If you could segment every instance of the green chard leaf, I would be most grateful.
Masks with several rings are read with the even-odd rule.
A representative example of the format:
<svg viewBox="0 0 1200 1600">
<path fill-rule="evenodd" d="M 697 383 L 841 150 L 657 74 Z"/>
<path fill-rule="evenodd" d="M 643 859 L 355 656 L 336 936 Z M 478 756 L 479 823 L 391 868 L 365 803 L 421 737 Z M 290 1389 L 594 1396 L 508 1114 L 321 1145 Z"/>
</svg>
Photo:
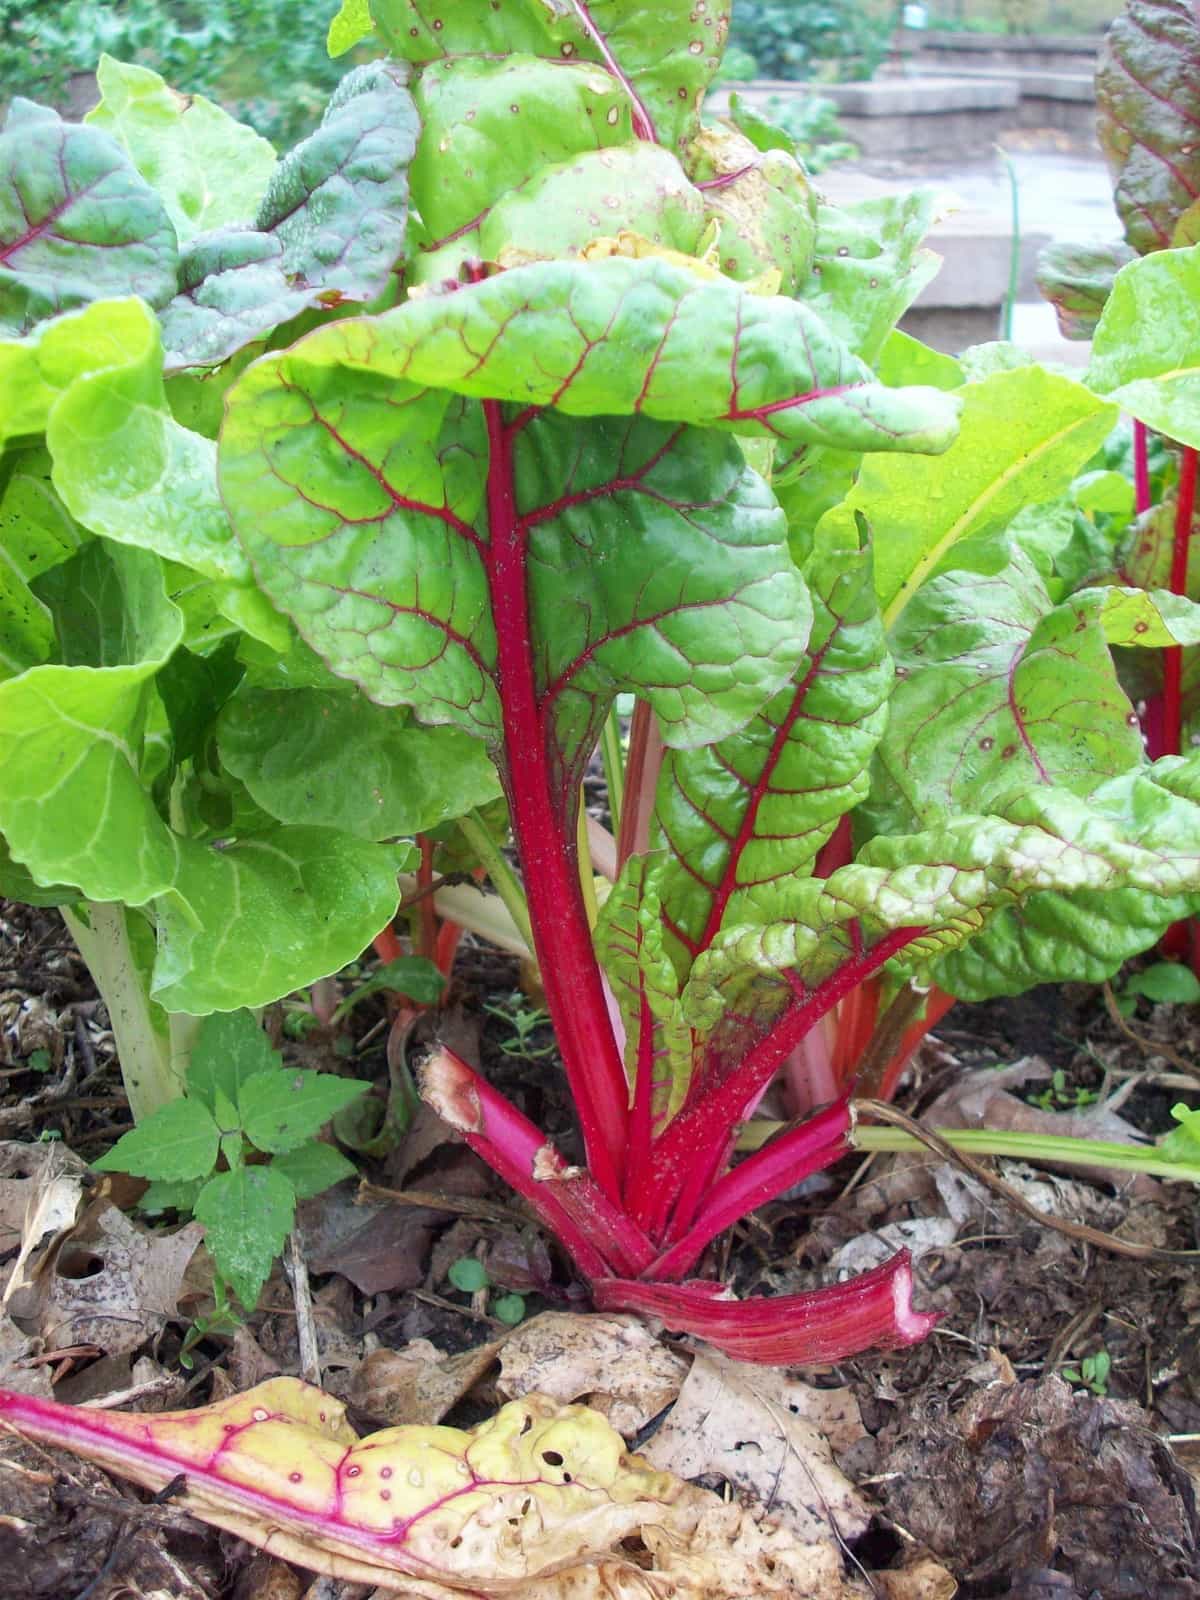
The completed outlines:
<svg viewBox="0 0 1200 1600">
<path fill-rule="evenodd" d="M 54 111 L 19 98 L 12 103 L 0 141 L 0 336 L 17 338 L 60 312 L 106 297 L 135 294 L 158 308 L 174 293 L 178 254 L 174 229 L 161 200 L 142 178 L 114 140 L 98 129 L 65 123 Z"/>
<path fill-rule="evenodd" d="M 458 61 L 464 56 L 531 55 L 569 64 L 582 62 L 621 91 L 635 114 L 638 135 L 676 149 L 698 128 L 700 102 L 719 65 L 729 25 L 731 0 L 568 0 L 564 3 L 496 6 L 491 0 L 460 0 L 434 7 L 417 0 L 370 0 L 370 14 L 378 33 L 394 54 L 418 64 Z"/>
<path fill-rule="evenodd" d="M 327 40 L 328 54 L 335 58 L 345 53 L 372 35 L 375 30 L 367 0 L 342 0 L 341 8 L 330 23 Z"/>
<path fill-rule="evenodd" d="M 1200 330 L 1194 310 L 1200 298 L 1200 244 L 1186 249 L 1163 250 L 1126 266 L 1117 275 L 1094 335 L 1088 381 L 1091 387 L 1151 428 L 1194 448 L 1200 448 Z"/>
<path fill-rule="evenodd" d="M 379 708 L 346 685 L 333 690 L 295 688 L 281 691 L 244 687 L 228 701 L 220 718 L 218 737 L 222 760 L 264 810 L 281 821 L 334 827 L 364 838 L 380 840 L 424 832 L 500 796 L 499 780 L 483 745 L 454 728 L 421 729 L 399 711 Z"/>
<path fill-rule="evenodd" d="M 1037 287 L 1044 298 L 1054 306 L 1061 334 L 1068 339 L 1086 340 L 1093 337 L 1118 271 L 1134 258 L 1135 252 L 1121 241 L 1103 245 L 1066 243 L 1050 244 L 1039 253 L 1037 267 Z"/>
<path fill-rule="evenodd" d="M 51 460 L 43 448 L 12 448 L 0 465 L 0 678 L 12 676 L 50 659 L 54 646 L 54 625 L 48 608 L 30 586 L 35 580 L 75 554 L 88 536 L 67 512 L 51 483 Z"/>
<path fill-rule="evenodd" d="M 293 1150 L 311 1138 L 340 1110 L 366 1092 L 368 1084 L 317 1072 L 279 1069 L 257 1073 L 240 1084 L 238 1106 L 244 1135 L 259 1149 L 271 1153 Z"/>
<path fill-rule="evenodd" d="M 1101 46 L 1096 73 L 1098 135 L 1115 182 L 1115 202 L 1130 245 L 1141 254 L 1171 246 L 1176 225 L 1200 192 L 1200 143 L 1196 140 L 1200 116 L 1200 85 L 1195 68 L 1200 57 L 1200 23 L 1188 0 L 1131 0 L 1110 25 Z"/>
<path fill-rule="evenodd" d="M 743 902 L 774 884 L 811 874 L 817 854 L 844 815 L 867 795 L 870 758 L 885 728 L 892 670 L 875 599 L 870 551 L 839 547 L 831 540 L 823 544 L 805 569 L 816 612 L 807 650 L 792 681 L 745 728 L 714 745 L 667 753 L 657 794 L 652 839 L 666 857 L 655 881 L 681 978 L 721 928 L 745 921 Z"/>
<path fill-rule="evenodd" d="M 395 62 L 375 62 L 356 69 L 345 78 L 330 101 L 321 127 L 276 166 L 251 229 L 228 227 L 195 236 L 184 250 L 180 268 L 181 291 L 162 314 L 163 336 L 169 369 L 215 365 L 307 309 L 370 302 L 383 293 L 404 250 L 408 197 L 408 168 L 416 145 L 417 123 L 404 68 Z"/>
<path fill-rule="evenodd" d="M 868 456 L 846 501 L 827 514 L 817 534 L 852 523 L 856 513 L 865 516 L 875 541 L 877 589 L 887 625 L 893 626 L 911 597 L 946 564 L 959 540 L 1006 526 L 1025 505 L 1048 501 L 1067 490 L 1074 476 L 1098 449 L 1115 422 L 1116 410 L 1073 381 L 1031 366 L 994 375 L 954 391 L 962 406 L 962 424 L 957 440 L 936 466 L 921 456 Z"/>
<path fill-rule="evenodd" d="M 122 1172 L 155 1180 L 182 1182 L 207 1177 L 215 1167 L 221 1132 L 207 1107 L 190 1098 L 179 1098 L 162 1107 L 121 1137 L 103 1157 L 94 1163 L 97 1170 Z"/>
<path fill-rule="evenodd" d="M 106 131 L 127 154 L 139 172 L 163 200 L 180 243 L 204 230 L 241 222 L 255 213 L 276 164 L 271 144 L 201 95 L 177 93 L 154 71 L 102 54 L 96 71 L 101 100 L 87 115 L 84 123 Z"/>
<path fill-rule="evenodd" d="M 706 258 L 711 256 L 724 274 L 738 280 L 760 280 L 786 295 L 793 295 L 806 282 L 812 269 L 817 207 L 816 198 L 805 170 L 791 155 L 777 149 L 763 155 L 750 140 L 725 125 L 704 127 L 689 146 L 689 171 L 695 181 L 706 185 L 703 194 L 705 209 L 716 234 Z"/>
<path fill-rule="evenodd" d="M 381 704 L 412 704 L 425 721 L 452 723 L 494 744 L 499 733 L 495 646 L 488 601 L 484 482 L 488 448 L 482 412 L 445 391 L 558 409 L 530 411 L 512 437 L 517 513 L 530 538 L 533 624 L 545 643 L 538 666 L 568 763 L 587 745 L 613 692 L 645 691 L 671 744 L 702 743 L 730 732 L 786 681 L 805 641 L 804 591 L 785 550 L 782 518 L 765 486 L 717 429 L 898 447 L 942 448 L 950 436 L 958 401 L 934 390 L 881 390 L 805 309 L 780 299 L 762 299 L 656 259 L 522 267 L 456 293 L 423 298 L 376 319 L 335 324 L 249 370 L 233 392 L 221 449 L 225 499 L 267 592 L 329 664 Z M 395 448 L 396 406 L 405 408 L 405 446 Z"/>
<path fill-rule="evenodd" d="M 200 1192 L 194 1206 L 194 1217 L 205 1225 L 205 1241 L 220 1275 L 227 1281 L 247 1311 L 253 1311 L 262 1288 L 295 1220 L 296 1193 L 287 1177 L 272 1164 L 267 1166 L 245 1166 L 213 1176 Z"/>
</svg>

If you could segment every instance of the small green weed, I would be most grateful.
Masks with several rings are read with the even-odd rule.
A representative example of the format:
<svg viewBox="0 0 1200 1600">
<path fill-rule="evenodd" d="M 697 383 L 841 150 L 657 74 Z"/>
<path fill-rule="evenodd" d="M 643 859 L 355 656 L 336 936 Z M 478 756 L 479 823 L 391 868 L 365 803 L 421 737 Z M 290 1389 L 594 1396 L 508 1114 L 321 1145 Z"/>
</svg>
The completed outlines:
<svg viewBox="0 0 1200 1600">
<path fill-rule="evenodd" d="M 1062 1377 L 1068 1382 L 1088 1389 L 1094 1395 L 1099 1398 L 1106 1397 L 1108 1390 L 1108 1380 L 1111 1369 L 1111 1358 L 1108 1352 L 1103 1349 L 1083 1359 L 1078 1368 L 1066 1367 L 1062 1369 Z"/>
<path fill-rule="evenodd" d="M 483 1263 L 473 1256 L 463 1256 L 454 1261 L 447 1270 L 447 1277 L 452 1286 L 463 1293 L 474 1295 L 491 1287 L 491 1281 Z M 505 1293 L 494 1298 L 489 1306 L 491 1314 L 506 1325 L 515 1326 L 522 1321 L 526 1313 L 525 1297 L 516 1293 Z"/>
<path fill-rule="evenodd" d="M 206 1226 L 206 1241 L 217 1271 L 247 1310 L 254 1309 L 260 1290 L 293 1225 L 297 1201 L 319 1193 L 355 1171 L 348 1159 L 314 1136 L 340 1110 L 364 1093 L 368 1085 L 327 1074 L 286 1069 L 249 1010 L 206 1017 L 197 1037 L 186 1077 L 186 1093 L 130 1129 L 95 1166 L 99 1170 L 124 1172 L 152 1180 L 140 1206 L 153 1213 L 171 1209 L 191 1213 Z"/>
</svg>

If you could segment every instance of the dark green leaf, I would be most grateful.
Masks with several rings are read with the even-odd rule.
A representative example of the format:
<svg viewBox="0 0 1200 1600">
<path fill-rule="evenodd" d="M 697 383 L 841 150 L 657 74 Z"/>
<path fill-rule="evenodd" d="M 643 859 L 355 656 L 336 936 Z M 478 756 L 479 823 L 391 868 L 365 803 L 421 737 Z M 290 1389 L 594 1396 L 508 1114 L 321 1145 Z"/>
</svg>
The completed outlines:
<svg viewBox="0 0 1200 1600">
<path fill-rule="evenodd" d="M 240 1009 L 232 1012 L 211 1014 L 202 1020 L 191 1051 L 186 1080 L 189 1094 L 200 1099 L 211 1109 L 215 1107 L 218 1090 L 236 1107 L 242 1087 L 252 1076 L 279 1069 L 282 1058 L 271 1045 L 261 1025 L 248 1010 Z"/>
<path fill-rule="evenodd" d="M 258 1149 L 273 1153 L 291 1150 L 314 1136 L 337 1111 L 366 1092 L 369 1085 L 331 1075 L 299 1070 L 274 1070 L 258 1073 L 243 1083 L 239 1089 L 238 1106 L 245 1135 Z"/>
<path fill-rule="evenodd" d="M 277 1155 L 271 1163 L 273 1169 L 283 1174 L 292 1185 L 298 1199 L 310 1198 L 348 1177 L 354 1176 L 356 1169 L 348 1159 L 330 1145 L 315 1140 L 306 1142 L 291 1150 Z"/>
<path fill-rule="evenodd" d="M 205 1241 L 219 1273 L 226 1279 L 247 1311 L 253 1311 L 272 1265 L 282 1249 L 294 1221 L 296 1194 L 286 1176 L 271 1166 L 246 1166 L 214 1176 L 201 1190 L 194 1207 L 194 1217 L 205 1225 Z"/>
<path fill-rule="evenodd" d="M 217 1158 L 220 1132 L 212 1116 L 203 1104 L 189 1098 L 180 1098 L 161 1108 L 120 1138 L 110 1151 L 94 1164 L 98 1170 L 122 1172 L 151 1179 L 180 1181 L 203 1178 L 211 1172 Z"/>
</svg>

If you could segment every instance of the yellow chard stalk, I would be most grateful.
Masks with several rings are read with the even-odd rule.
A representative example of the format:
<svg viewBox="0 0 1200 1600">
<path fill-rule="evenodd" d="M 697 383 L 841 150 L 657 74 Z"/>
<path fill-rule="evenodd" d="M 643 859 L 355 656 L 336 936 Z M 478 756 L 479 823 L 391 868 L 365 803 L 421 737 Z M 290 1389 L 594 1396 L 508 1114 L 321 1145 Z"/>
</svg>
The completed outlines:
<svg viewBox="0 0 1200 1600">
<path fill-rule="evenodd" d="M 443 1426 L 394 1426 L 359 1440 L 345 1419 L 342 1403 L 295 1378 L 270 1380 L 239 1396 L 194 1410 L 153 1414 L 117 1413 L 67 1406 L 0 1389 L 0 1425 L 69 1450 L 156 1491 L 184 1475 L 178 1503 L 203 1521 L 233 1532 L 276 1556 L 332 1576 L 423 1596 L 443 1596 L 447 1588 L 496 1595 L 516 1593 L 535 1579 L 593 1560 L 642 1526 L 662 1520 L 685 1486 L 670 1474 L 650 1470 L 598 1413 L 533 1395 L 510 1403 L 470 1432 Z"/>
</svg>

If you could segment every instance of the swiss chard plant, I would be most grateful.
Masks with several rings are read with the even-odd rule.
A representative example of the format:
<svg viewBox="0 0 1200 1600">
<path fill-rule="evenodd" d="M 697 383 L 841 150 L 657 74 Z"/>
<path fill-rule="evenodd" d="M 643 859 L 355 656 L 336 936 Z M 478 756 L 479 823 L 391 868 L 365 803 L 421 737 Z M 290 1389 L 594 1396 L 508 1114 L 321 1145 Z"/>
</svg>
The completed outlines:
<svg viewBox="0 0 1200 1600">
<path fill-rule="evenodd" d="M 35 188 L 4 224 L 15 450 L 31 436 L 55 516 L 62 507 L 90 559 L 147 566 L 181 620 L 148 641 L 140 608 L 126 607 L 120 662 L 72 656 L 51 631 L 0 688 L 13 772 L 46 704 L 56 707 L 52 751 L 70 747 L 78 696 L 112 680 L 125 720 L 99 740 L 102 783 L 82 759 L 50 767 L 38 793 L 83 795 L 84 815 L 138 821 L 112 859 L 5 789 L 0 819 L 16 875 L 59 900 L 114 905 L 144 926 L 152 993 L 197 1011 L 260 1003 L 226 933 L 248 902 L 233 888 L 209 915 L 195 875 L 258 851 L 277 861 L 294 829 L 392 878 L 415 823 L 411 787 L 455 761 L 437 796 L 502 785 L 524 884 L 505 893 L 528 927 L 579 1122 L 582 1161 L 570 1166 L 518 1108 L 447 1048 L 426 1063 L 423 1094 L 559 1236 L 600 1306 L 646 1312 L 752 1361 L 814 1361 L 923 1336 L 932 1319 L 912 1309 L 907 1258 L 815 1293 L 742 1303 L 704 1273 L 707 1247 L 728 1226 L 851 1148 L 853 1089 L 879 1091 L 928 993 L 981 998 L 1057 978 L 1101 978 L 1157 939 L 1200 889 L 1200 757 L 1148 759 L 1111 648 L 1155 651 L 1200 642 L 1200 610 L 1182 595 L 1119 584 L 1080 586 L 1073 535 L 1053 510 L 1114 430 L 1115 400 L 999 351 L 957 364 L 893 330 L 937 262 L 919 245 L 930 203 L 920 197 L 842 210 L 822 204 L 782 135 L 746 112 L 704 117 L 730 14 L 719 0 L 424 4 L 347 0 L 332 27 L 335 50 L 372 38 L 389 55 L 348 75 L 314 138 L 265 174 L 256 207 L 225 208 L 256 146 L 225 120 L 196 168 L 195 107 L 154 88 L 176 143 L 145 137 L 132 95 L 81 130 L 19 105 L 5 160 L 20 168 L 42 140 L 111 171 L 48 200 Z M 584 828 L 581 782 L 598 742 L 619 771 L 611 712 L 618 695 L 636 702 L 616 840 Z M 276 888 L 304 928 L 282 948 L 294 983 L 331 968 L 328 929 L 343 926 L 343 891 L 331 876 L 318 906 Z M 782 1069 L 803 1119 L 734 1166 L 736 1135 Z M 165 585 L 181 568 L 220 620 L 203 636 Z M 66 560 L 19 591 L 31 616 L 52 618 Z M 866 987 L 856 1045 L 838 1050 L 826 1030 Z M 144 328 L 142 389 L 125 378 L 125 318 Z M 77 206 L 82 244 L 105 242 L 103 274 L 60 240 Z M 343 932 L 363 946 L 390 916 L 395 890 Z M 89 212 L 97 182 L 118 181 L 137 204 Z M 160 442 L 142 454 L 118 450 L 131 416 Z M 100 329 L 103 354 L 76 359 L 81 327 Z M 597 897 L 590 852 L 615 881 Z"/>
</svg>

